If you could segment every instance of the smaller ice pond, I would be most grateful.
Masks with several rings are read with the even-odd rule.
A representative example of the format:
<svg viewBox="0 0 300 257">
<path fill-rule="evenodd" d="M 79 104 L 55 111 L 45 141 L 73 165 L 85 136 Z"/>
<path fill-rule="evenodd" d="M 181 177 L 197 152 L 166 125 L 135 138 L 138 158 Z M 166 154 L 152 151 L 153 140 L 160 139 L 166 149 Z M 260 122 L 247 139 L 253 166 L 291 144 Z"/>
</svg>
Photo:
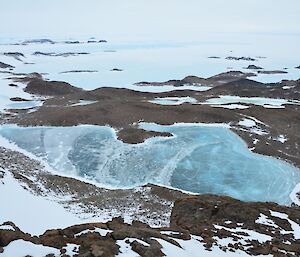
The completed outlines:
<svg viewBox="0 0 300 257">
<path fill-rule="evenodd" d="M 237 104 L 241 103 L 257 105 L 262 106 L 266 108 L 284 108 L 284 105 L 289 104 L 291 104 L 300 105 L 300 101 L 293 100 L 279 99 L 272 98 L 254 97 L 242 97 L 236 96 L 224 95 L 217 98 L 212 98 L 207 100 L 206 103 L 212 105 L 217 106 L 221 106 L 219 107 L 225 106 L 229 104 Z"/>
<path fill-rule="evenodd" d="M 29 101 L 24 101 L 16 102 L 12 102 L 7 105 L 7 109 L 28 109 L 38 107 L 42 105 L 42 101 L 39 101 L 31 100 Z"/>
<path fill-rule="evenodd" d="M 277 99 L 272 98 L 254 97 L 242 97 L 236 96 L 224 95 L 217 98 L 211 98 L 204 102 L 198 102 L 195 98 L 189 97 L 166 97 L 158 98 L 148 101 L 155 104 L 164 105 L 180 105 L 185 103 L 194 104 L 206 104 L 210 105 L 214 107 L 220 107 L 230 109 L 244 109 L 249 108 L 248 104 L 258 105 L 267 108 L 284 108 L 284 105 L 289 104 L 300 105 L 300 101 L 295 100 Z"/>
<path fill-rule="evenodd" d="M 156 98 L 153 100 L 148 101 L 155 104 L 164 105 L 179 105 L 185 103 L 197 104 L 198 102 L 195 98 L 189 97 L 166 97 L 162 98 Z"/>
<path fill-rule="evenodd" d="M 287 163 L 276 159 L 252 153 L 241 139 L 227 128 L 222 126 L 182 125 L 165 126 L 144 123 L 140 125 L 145 129 L 172 133 L 175 137 L 165 138 L 160 137 L 149 139 L 144 143 L 136 145 L 125 144 L 118 140 L 114 130 L 108 127 L 94 126 L 58 127 L 31 127 L 25 128 L 12 125 L 6 125 L 0 126 L 0 135 L 26 150 L 41 158 L 58 171 L 63 174 L 80 177 L 87 177 L 107 187 L 122 188 L 134 187 L 148 183 L 160 184 L 196 193 L 208 193 L 228 196 L 247 201 L 271 201 L 283 204 L 291 204 L 290 195 L 300 180 L 300 171 Z"/>
</svg>

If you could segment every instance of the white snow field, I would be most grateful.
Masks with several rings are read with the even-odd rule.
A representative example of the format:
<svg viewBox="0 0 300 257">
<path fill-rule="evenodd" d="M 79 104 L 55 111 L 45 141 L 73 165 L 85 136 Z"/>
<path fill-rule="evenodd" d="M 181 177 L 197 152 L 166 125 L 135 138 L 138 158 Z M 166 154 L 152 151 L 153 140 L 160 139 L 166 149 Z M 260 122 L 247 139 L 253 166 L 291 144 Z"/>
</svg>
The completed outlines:
<svg viewBox="0 0 300 257">
<path fill-rule="evenodd" d="M 62 228 L 76 224 L 81 222 L 81 220 L 63 208 L 64 207 L 56 202 L 48 200 L 41 196 L 37 196 L 22 187 L 19 182 L 12 177 L 11 173 L 6 172 L 3 180 L 1 180 L 4 184 L 0 183 L 0 197 L 1 201 L 0 218 L 0 224 L 7 221 L 12 221 L 22 230 L 33 234 L 34 235 L 39 235 L 43 233 L 48 229 L 58 228 Z"/>
</svg>

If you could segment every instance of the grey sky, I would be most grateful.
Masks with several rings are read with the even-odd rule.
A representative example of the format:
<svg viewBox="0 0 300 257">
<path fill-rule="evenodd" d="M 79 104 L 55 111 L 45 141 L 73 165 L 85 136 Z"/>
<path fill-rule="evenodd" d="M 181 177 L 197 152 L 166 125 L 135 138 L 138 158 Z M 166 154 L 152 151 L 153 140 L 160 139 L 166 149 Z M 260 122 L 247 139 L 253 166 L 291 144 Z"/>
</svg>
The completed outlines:
<svg viewBox="0 0 300 257">
<path fill-rule="evenodd" d="M 34 37 L 45 36 L 52 37 L 91 36 L 95 35 L 112 40 L 124 41 L 159 40 L 181 40 L 186 41 L 201 40 L 202 35 L 206 33 L 225 33 L 232 32 L 261 33 L 289 33 L 300 34 L 300 0 L 209 0 L 204 1 L 198 0 L 89 0 L 0 0 L 0 37 Z"/>
</svg>

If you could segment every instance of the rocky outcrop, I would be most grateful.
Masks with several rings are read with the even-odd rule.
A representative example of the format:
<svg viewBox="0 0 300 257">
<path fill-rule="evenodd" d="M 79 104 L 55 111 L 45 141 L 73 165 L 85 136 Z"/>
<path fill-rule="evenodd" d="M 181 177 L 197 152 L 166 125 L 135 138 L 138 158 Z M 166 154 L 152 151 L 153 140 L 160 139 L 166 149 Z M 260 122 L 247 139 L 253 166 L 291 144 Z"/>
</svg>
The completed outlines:
<svg viewBox="0 0 300 257">
<path fill-rule="evenodd" d="M 231 82 L 220 85 L 211 89 L 207 91 L 208 94 L 217 95 L 228 95 L 244 97 L 262 97 L 271 98 L 292 99 L 296 100 L 300 99 L 300 84 L 296 81 L 283 81 L 279 83 L 263 83 L 248 79 L 242 78 Z M 286 90 L 285 86 L 289 86 L 291 90 Z"/>
<path fill-rule="evenodd" d="M 76 73 L 96 73 L 99 71 L 95 70 L 68 70 L 70 71 L 65 71 L 59 73 L 61 74 Z"/>
<path fill-rule="evenodd" d="M 54 44 L 56 43 L 52 40 L 48 39 L 30 39 L 32 40 L 27 40 L 23 41 L 22 45 L 23 44 L 25 45 L 32 44 Z"/>
<path fill-rule="evenodd" d="M 202 252 L 205 257 L 205 251 L 225 251 L 229 257 L 232 252 L 242 253 L 247 256 L 268 255 L 282 257 L 289 257 L 300 256 L 300 242 L 297 229 L 300 229 L 300 208 L 285 207 L 270 203 L 246 203 L 227 197 L 208 195 L 200 195 L 185 198 L 176 201 L 172 213 L 170 227 L 153 228 L 141 222 L 133 221 L 131 225 L 126 223 L 120 218 L 115 218 L 106 223 L 95 223 L 79 224 L 63 229 L 52 229 L 37 237 L 25 233 L 19 230 L 14 223 L 8 222 L 0 226 L 0 244 L 5 254 L 5 248 L 9 243 L 19 239 L 32 242 L 37 245 L 41 245 L 59 249 L 62 254 L 66 252 L 65 247 L 69 244 L 77 245 L 74 256 L 88 256 L 92 257 L 109 256 L 115 256 L 124 251 L 124 245 L 134 253 L 143 257 L 154 257 L 165 256 L 162 242 L 168 243 L 179 252 L 193 250 L 188 247 Z M 183 247 L 182 242 L 194 241 L 192 245 Z"/>
<path fill-rule="evenodd" d="M 164 82 L 142 82 L 136 83 L 136 85 L 143 86 L 147 85 L 156 86 L 172 85 L 178 87 L 186 85 L 200 85 L 211 86 L 213 87 L 231 82 L 236 81 L 243 78 L 249 78 L 247 77 L 257 76 L 253 73 L 245 73 L 238 71 L 230 71 L 228 72 L 224 72 L 208 78 L 203 78 L 195 76 L 188 76 L 184 78 L 181 80 L 171 80 Z"/>
<path fill-rule="evenodd" d="M 30 101 L 32 100 L 22 98 L 20 97 L 13 97 L 9 99 L 11 100 L 9 101 L 18 102 L 23 102 Z"/>
<path fill-rule="evenodd" d="M 11 83 L 8 85 L 11 87 L 18 87 L 18 85 Z"/>
<path fill-rule="evenodd" d="M 3 247 L 7 246 L 10 242 L 21 239 L 27 241 L 31 239 L 31 235 L 23 232 L 12 222 L 6 221 L 8 222 L 4 222 L 0 227 L 0 248 Z"/>
<path fill-rule="evenodd" d="M 5 69 L 13 69 L 14 67 L 14 66 L 1 62 L 0 63 L 0 68 Z"/>
<path fill-rule="evenodd" d="M 57 96 L 70 94 L 77 93 L 82 91 L 82 89 L 73 86 L 66 82 L 56 81 L 46 81 L 42 79 L 31 79 L 29 83 L 27 85 L 24 91 L 32 94 L 44 96 Z"/>
<path fill-rule="evenodd" d="M 238 81 L 242 79 L 246 79 L 250 77 L 256 76 L 256 74 L 252 73 L 246 73 L 238 71 L 228 71 L 230 72 L 226 72 L 218 74 L 207 79 L 207 80 L 209 83 L 209 85 L 217 86 L 228 83 Z"/>
<path fill-rule="evenodd" d="M 203 195 L 199 196 L 191 196 L 187 198 L 176 201 L 173 208 L 171 218 L 171 228 L 178 230 L 188 231 L 189 233 L 203 237 L 203 240 L 209 248 L 218 244 L 216 238 L 235 238 L 232 243 L 227 245 L 227 250 L 242 249 L 252 255 L 265 254 L 270 254 L 278 256 L 298 256 L 300 253 L 300 242 L 298 234 L 300 231 L 300 208 L 282 206 L 272 203 L 261 203 L 243 202 L 229 197 L 209 195 Z M 268 235 L 270 239 L 263 242 L 258 242 L 249 238 L 247 241 L 247 250 L 239 239 L 242 233 L 251 233 L 251 231 L 263 235 Z M 286 252 L 293 252 L 295 254 L 279 255 Z M 296 227 L 298 231 L 293 231 Z"/>
<path fill-rule="evenodd" d="M 109 71 L 116 72 L 122 72 L 123 70 L 124 69 L 114 68 Z"/>
<path fill-rule="evenodd" d="M 256 59 L 251 57 L 239 57 L 229 56 L 224 59 L 230 60 L 241 61 L 256 61 Z"/>
<path fill-rule="evenodd" d="M 2 230 L 0 228 L 0 247 L 3 247 L 5 253 L 5 247 L 11 242 L 20 239 L 31 242 L 37 245 L 42 245 L 59 249 L 62 254 L 65 253 L 64 248 L 69 244 L 74 244 L 79 246 L 74 256 L 107 257 L 112 257 L 117 255 L 121 250 L 118 242 L 122 241 L 137 254 L 147 257 L 152 257 L 165 256 L 161 250 L 162 246 L 154 239 L 156 238 L 165 240 L 177 246 L 179 246 L 177 242 L 168 236 L 161 234 L 159 230 L 151 228 L 145 224 L 138 222 L 133 222 L 132 225 L 126 224 L 121 218 L 117 218 L 105 224 L 103 223 L 93 223 L 76 225 L 63 229 L 59 229 L 47 230 L 45 233 L 38 237 L 33 237 L 20 231 Z"/>
<path fill-rule="evenodd" d="M 119 139 L 123 141 L 125 143 L 134 144 L 143 143 L 147 138 L 158 137 L 171 137 L 172 135 L 171 133 L 165 132 L 147 131 L 143 129 L 135 128 L 126 128 L 119 131 L 118 134 Z"/>
<path fill-rule="evenodd" d="M 250 65 L 246 68 L 244 69 L 256 70 L 260 70 L 264 68 L 254 65 Z"/>
<path fill-rule="evenodd" d="M 64 41 L 65 44 L 80 44 L 80 41 L 76 40 L 72 40 L 74 41 Z"/>
<path fill-rule="evenodd" d="M 3 53 L 3 55 L 14 58 L 15 59 L 19 61 L 24 61 L 21 59 L 26 57 L 25 56 L 23 53 L 17 52 L 7 52 Z"/>
<path fill-rule="evenodd" d="M 84 52 L 72 52 L 58 53 L 48 52 L 44 52 L 36 51 L 38 52 L 34 52 L 32 55 L 38 56 L 42 56 L 59 57 L 65 57 L 74 56 L 83 55 L 87 55 L 90 53 Z"/>
<path fill-rule="evenodd" d="M 268 70 L 270 71 L 265 70 L 261 70 L 257 72 L 260 74 L 268 74 L 268 75 L 272 74 L 270 75 L 275 74 L 285 74 L 289 73 L 287 71 L 279 70 Z"/>
<path fill-rule="evenodd" d="M 262 213 L 263 214 L 270 217 L 270 210 L 287 214 L 289 218 L 299 224 L 300 224 L 300 207 L 293 207 L 281 206 L 275 203 L 255 202 L 243 202 L 226 196 L 206 195 L 199 196 L 191 196 L 175 201 L 171 216 L 171 222 L 170 226 L 173 228 L 187 230 L 196 235 L 201 235 L 202 232 L 207 229 L 211 229 L 214 224 L 222 224 L 228 220 L 235 224 L 239 223 L 243 223 L 244 226 L 252 230 L 256 225 L 256 221 Z M 291 227 L 288 222 L 282 222 L 280 225 L 286 230 L 291 230 Z"/>
</svg>

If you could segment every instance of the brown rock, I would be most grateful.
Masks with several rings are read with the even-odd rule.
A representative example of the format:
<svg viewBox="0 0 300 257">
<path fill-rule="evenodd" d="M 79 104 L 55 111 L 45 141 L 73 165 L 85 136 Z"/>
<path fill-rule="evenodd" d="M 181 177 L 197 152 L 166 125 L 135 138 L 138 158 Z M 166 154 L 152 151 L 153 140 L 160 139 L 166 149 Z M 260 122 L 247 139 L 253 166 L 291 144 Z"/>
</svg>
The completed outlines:
<svg viewBox="0 0 300 257">
<path fill-rule="evenodd" d="M 163 132 L 147 131 L 143 129 L 132 128 L 128 128 L 126 129 L 122 129 L 122 130 L 118 132 L 118 136 L 124 143 L 133 144 L 143 143 L 147 138 L 156 137 L 160 136 L 161 137 L 170 137 L 173 135 L 172 134 L 167 132 Z"/>
<path fill-rule="evenodd" d="M 32 101 L 30 100 L 19 97 L 13 97 L 9 99 L 12 101 L 17 102 L 21 102 Z"/>
<path fill-rule="evenodd" d="M 102 257 L 106 256 L 103 254 L 105 253 L 103 247 L 97 245 L 93 245 L 92 244 L 91 249 L 92 256 L 97 257 Z"/>
<path fill-rule="evenodd" d="M 13 69 L 14 67 L 14 66 L 1 62 L 0 63 L 0 68 L 5 69 L 10 68 L 8 69 Z"/>
<path fill-rule="evenodd" d="M 65 95 L 74 93 L 82 91 L 83 90 L 73 86 L 66 82 L 56 81 L 46 81 L 42 79 L 31 79 L 31 80 L 27 85 L 24 91 L 32 94 L 46 96 Z"/>
</svg>

